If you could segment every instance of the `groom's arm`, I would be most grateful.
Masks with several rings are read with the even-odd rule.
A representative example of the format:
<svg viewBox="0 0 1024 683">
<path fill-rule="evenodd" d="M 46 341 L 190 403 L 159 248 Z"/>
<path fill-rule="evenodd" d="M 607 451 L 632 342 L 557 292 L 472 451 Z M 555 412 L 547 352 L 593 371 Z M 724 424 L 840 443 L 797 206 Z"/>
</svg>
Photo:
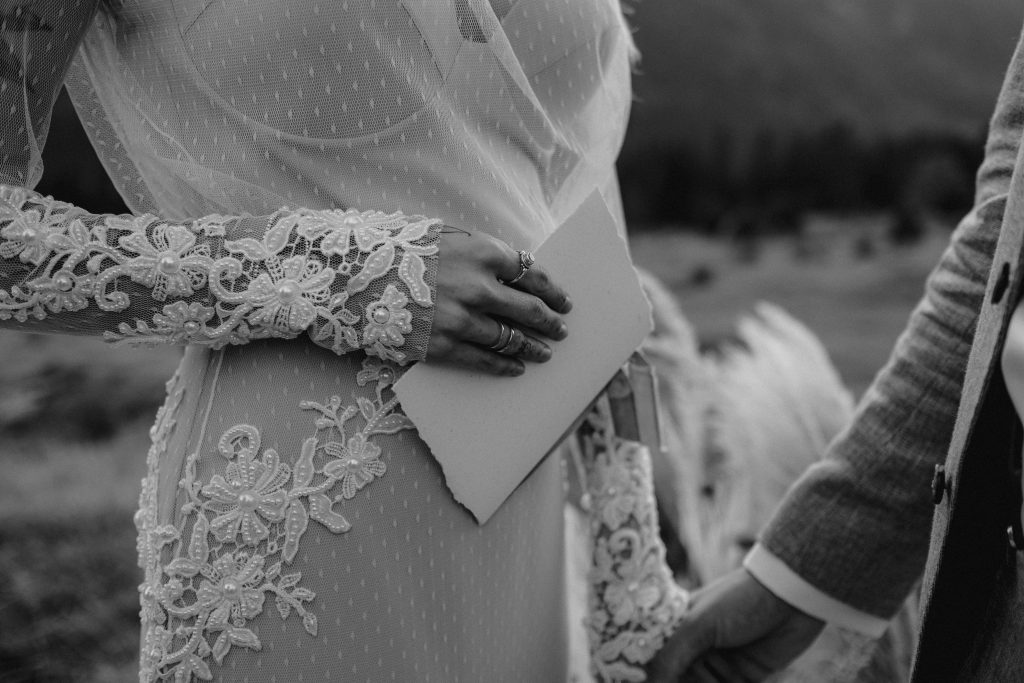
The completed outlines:
<svg viewBox="0 0 1024 683">
<path fill-rule="evenodd" d="M 959 225 L 891 357 L 866 394 L 850 426 L 833 441 L 824 460 L 810 468 L 784 498 L 742 568 L 695 592 L 682 623 L 648 668 L 653 680 L 674 680 L 690 668 L 699 680 L 761 680 L 788 664 L 813 642 L 826 620 L 869 634 L 877 634 L 897 611 L 925 565 L 932 512 L 931 482 L 935 465 L 943 461 L 951 438 L 967 363 L 1001 225 L 1024 123 L 1024 46 L 1018 45 L 991 123 L 984 161 L 978 172 L 975 206 Z"/>
<path fill-rule="evenodd" d="M 767 588 L 776 596 L 806 614 L 831 624 L 875 638 L 881 637 L 889 626 L 889 620 L 856 608 L 835 598 L 811 584 L 761 544 L 757 544 L 745 558 L 743 566 L 762 585 Z"/>
<path fill-rule="evenodd" d="M 960 224 L 940 262 L 927 281 L 925 296 L 916 308 L 889 361 L 866 394 L 850 427 L 833 442 L 824 460 L 810 468 L 787 495 L 746 562 L 747 569 L 775 594 L 813 615 L 873 634 L 895 613 L 925 566 L 933 507 L 930 484 L 935 465 L 944 461 L 956 416 L 968 358 L 1001 225 L 1024 122 L 1024 50 L 1018 44 L 991 123 L 984 161 L 978 172 L 975 207 Z"/>
</svg>

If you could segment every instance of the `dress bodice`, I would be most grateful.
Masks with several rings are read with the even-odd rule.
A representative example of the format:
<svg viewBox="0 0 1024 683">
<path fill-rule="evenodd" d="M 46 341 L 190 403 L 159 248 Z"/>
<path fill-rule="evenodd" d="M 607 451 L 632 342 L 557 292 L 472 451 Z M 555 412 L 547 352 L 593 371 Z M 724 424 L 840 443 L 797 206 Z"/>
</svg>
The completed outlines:
<svg viewBox="0 0 1024 683">
<path fill-rule="evenodd" d="M 180 219 L 213 213 L 267 213 L 283 206 L 377 209 L 437 216 L 450 223 L 481 228 L 518 246 L 535 246 L 592 190 L 613 183 L 613 162 L 623 137 L 629 104 L 629 62 L 633 47 L 618 2 L 438 0 L 313 2 L 309 0 L 124 0 L 100 16 L 86 37 L 67 85 L 113 178 L 134 209 Z"/>
</svg>

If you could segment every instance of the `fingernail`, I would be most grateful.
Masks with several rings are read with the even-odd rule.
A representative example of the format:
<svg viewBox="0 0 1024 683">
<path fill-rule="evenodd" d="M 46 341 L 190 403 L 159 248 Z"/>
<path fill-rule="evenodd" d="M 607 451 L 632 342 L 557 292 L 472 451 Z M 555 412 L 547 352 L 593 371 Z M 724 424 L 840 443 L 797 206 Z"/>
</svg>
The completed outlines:
<svg viewBox="0 0 1024 683">
<path fill-rule="evenodd" d="M 521 376 L 525 371 L 525 366 L 521 364 L 516 364 L 510 368 L 510 376 Z"/>
<path fill-rule="evenodd" d="M 562 313 L 566 313 L 570 312 L 573 306 L 572 300 L 566 295 L 562 308 Z"/>
<path fill-rule="evenodd" d="M 558 335 L 559 339 L 564 339 L 568 334 L 568 330 L 567 326 L 564 322 L 559 325 L 558 331 Z"/>
<path fill-rule="evenodd" d="M 544 362 L 548 361 L 552 356 L 552 351 L 549 347 L 545 347 L 541 348 L 540 353 L 541 361 Z"/>
</svg>

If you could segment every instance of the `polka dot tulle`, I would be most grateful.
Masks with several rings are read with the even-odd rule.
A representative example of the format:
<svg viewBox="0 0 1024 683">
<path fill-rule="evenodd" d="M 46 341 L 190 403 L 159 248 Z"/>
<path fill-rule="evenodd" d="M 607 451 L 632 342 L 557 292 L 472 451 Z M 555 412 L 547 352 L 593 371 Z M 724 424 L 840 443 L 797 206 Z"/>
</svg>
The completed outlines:
<svg viewBox="0 0 1024 683">
<path fill-rule="evenodd" d="M 567 625 L 563 581 L 562 481 L 559 460 L 548 457 L 486 526 L 481 526 L 451 498 L 439 466 L 411 428 L 373 436 L 369 452 L 358 437 L 367 423 L 357 409 L 340 434 L 336 421 L 351 406 L 388 399 L 391 366 L 308 346 L 299 351 L 293 341 L 259 342 L 210 354 L 190 346 L 156 429 L 138 522 L 146 575 L 143 587 L 143 671 L 145 679 L 173 678 L 190 660 L 175 661 L 175 654 L 203 639 L 213 651 L 196 646 L 192 654 L 217 681 L 562 681 L 567 665 Z M 309 513 L 290 563 L 286 537 L 289 514 L 276 514 L 271 506 L 252 511 L 253 522 L 266 528 L 267 535 L 248 545 L 244 528 L 206 532 L 221 518 L 250 509 L 230 492 L 248 448 L 257 469 L 255 495 L 271 504 L 280 491 Z M 312 488 L 326 485 L 333 518 L 317 513 L 295 481 L 314 438 Z M 352 458 L 364 467 L 347 498 L 344 475 L 332 483 L 323 472 L 346 467 Z M 222 628 L 209 625 L 220 607 L 235 634 L 222 657 L 215 646 Z M 276 601 L 282 594 L 298 603 L 283 617 Z M 194 552 L 197 527 L 208 545 Z M 189 577 L 189 561 L 206 568 Z M 351 379 L 361 373 L 369 380 L 362 387 Z M 259 572 L 247 572 L 255 557 Z M 280 477 L 269 477 L 271 463 Z"/>
<path fill-rule="evenodd" d="M 137 520 L 142 569 L 142 680 L 293 681 L 565 681 L 568 650 L 563 572 L 562 487 L 558 461 L 547 458 L 483 528 L 451 498 L 437 463 L 392 398 L 400 361 L 423 357 L 401 345 L 409 338 L 422 353 L 429 308 L 433 273 L 430 233 L 402 233 L 402 222 L 386 236 L 425 260 L 406 268 L 400 248 L 364 302 L 320 282 L 329 267 L 333 284 L 353 281 L 375 246 L 337 223 L 346 240 L 299 225 L 294 216 L 397 215 L 485 231 L 520 249 L 534 249 L 597 187 L 622 222 L 613 165 L 629 115 L 632 42 L 616 0 L 73 0 L 0 8 L 0 104 L 9 114 L 2 134 L 0 237 L 0 312 L 39 292 L 38 307 L 0 317 L 4 326 L 126 337 L 150 335 L 167 325 L 166 339 L 188 347 L 156 423 Z M 92 216 L 35 194 L 50 111 L 64 83 L 100 158 L 134 216 Z M 224 278 L 263 283 L 259 299 L 245 300 Z M 395 356 L 370 349 L 370 339 L 392 339 Z M 134 230 L 132 220 L 144 225 L 148 242 L 118 234 Z M 294 230 L 277 241 L 264 236 L 280 224 Z M 336 316 L 324 323 L 315 310 L 332 306 Z M 114 264 L 125 269 L 119 280 L 105 273 Z M 204 298 L 219 285 L 226 296 Z"/>
<path fill-rule="evenodd" d="M 537 245 L 595 187 L 609 186 L 628 111 L 630 39 L 616 1 L 543 0 L 486 2 L 479 0 L 343 0 L 123 0 L 92 22 L 66 82 L 113 179 L 135 209 L 177 218 L 212 213 L 268 213 L 284 206 L 369 209 L 425 215 L 489 231 L 521 249 Z"/>
</svg>

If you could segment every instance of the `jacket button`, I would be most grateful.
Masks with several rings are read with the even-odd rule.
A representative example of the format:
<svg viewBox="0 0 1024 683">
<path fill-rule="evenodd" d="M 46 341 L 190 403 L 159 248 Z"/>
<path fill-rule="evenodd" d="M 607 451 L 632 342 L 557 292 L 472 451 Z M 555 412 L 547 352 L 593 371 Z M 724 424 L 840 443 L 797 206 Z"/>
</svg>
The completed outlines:
<svg viewBox="0 0 1024 683">
<path fill-rule="evenodd" d="M 1007 533 L 1008 543 L 1013 550 L 1020 551 L 1024 548 L 1020 542 L 1019 534 L 1015 529 L 1013 525 L 1008 526 L 1006 531 Z"/>
<path fill-rule="evenodd" d="M 944 465 L 935 465 L 935 469 L 931 487 L 933 504 L 938 505 L 942 502 L 948 485 L 945 473 L 945 469 Z"/>
<path fill-rule="evenodd" d="M 991 304 L 999 304 L 1002 300 L 1009 286 L 1010 274 L 1010 267 L 1008 263 L 1003 263 L 996 282 L 993 289 L 991 300 Z"/>
</svg>

